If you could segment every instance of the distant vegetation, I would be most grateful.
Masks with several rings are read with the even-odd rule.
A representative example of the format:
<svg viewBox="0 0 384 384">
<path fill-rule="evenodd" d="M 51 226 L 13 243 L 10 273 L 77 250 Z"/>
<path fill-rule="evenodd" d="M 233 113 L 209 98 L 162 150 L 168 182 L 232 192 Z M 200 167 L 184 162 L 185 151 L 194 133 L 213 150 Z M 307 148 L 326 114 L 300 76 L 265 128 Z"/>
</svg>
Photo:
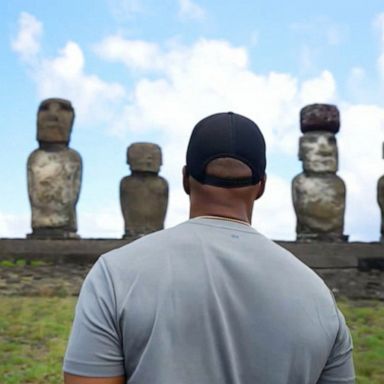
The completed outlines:
<svg viewBox="0 0 384 384">
<path fill-rule="evenodd" d="M 43 266 L 48 264 L 47 262 L 40 260 L 30 260 L 22 259 L 18 259 L 14 261 L 12 260 L 0 260 L 0 267 L 5 267 L 9 268 L 14 267 L 22 267 L 27 265 L 32 266 Z"/>
<path fill-rule="evenodd" d="M 62 382 L 61 365 L 70 328 L 76 299 L 71 297 L 62 298 L 22 297 L 1 297 L 0 314 L 0 375 L 3 384 L 57 384 Z M 361 302 L 357 303 L 344 301 L 339 304 L 344 313 L 353 335 L 355 348 L 355 363 L 358 376 L 357 384 L 384 384 L 384 328 L 383 324 L 384 314 L 384 303 L 376 302 Z"/>
</svg>

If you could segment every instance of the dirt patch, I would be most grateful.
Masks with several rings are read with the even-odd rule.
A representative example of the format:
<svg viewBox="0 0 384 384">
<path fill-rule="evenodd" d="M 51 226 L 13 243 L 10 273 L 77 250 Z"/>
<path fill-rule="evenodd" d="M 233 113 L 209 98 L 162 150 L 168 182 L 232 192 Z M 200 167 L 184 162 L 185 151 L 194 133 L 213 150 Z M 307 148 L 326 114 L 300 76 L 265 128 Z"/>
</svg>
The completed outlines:
<svg viewBox="0 0 384 384">
<path fill-rule="evenodd" d="M 5 296 L 76 296 L 79 292 L 84 278 L 88 272 L 92 265 L 63 264 L 61 265 L 51 265 L 35 266 L 31 265 L 19 266 L 0 267 L 0 295 Z"/>
</svg>

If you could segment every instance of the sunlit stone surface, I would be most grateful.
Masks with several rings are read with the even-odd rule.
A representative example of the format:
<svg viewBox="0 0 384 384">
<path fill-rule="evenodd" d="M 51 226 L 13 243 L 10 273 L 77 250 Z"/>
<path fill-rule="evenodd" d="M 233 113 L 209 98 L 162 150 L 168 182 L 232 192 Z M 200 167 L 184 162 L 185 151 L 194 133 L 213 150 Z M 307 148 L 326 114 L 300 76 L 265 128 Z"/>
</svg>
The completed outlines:
<svg viewBox="0 0 384 384">
<path fill-rule="evenodd" d="M 44 100 L 40 105 L 37 116 L 37 139 L 40 147 L 30 154 L 27 164 L 28 190 L 32 213 L 32 233 L 27 237 L 56 239 L 71 238 L 78 238 L 77 231 L 76 205 L 78 200 L 81 186 L 82 166 L 82 161 L 79 153 L 68 147 L 74 119 L 74 111 L 70 102 L 63 99 L 52 98 Z"/>
<path fill-rule="evenodd" d="M 130 166 L 131 171 L 131 175 L 123 178 L 120 184 L 120 198 L 122 213 L 124 218 L 125 230 L 124 237 L 137 236 L 141 236 L 164 228 L 164 224 L 168 203 L 168 184 L 166 180 L 158 175 L 162 161 L 161 149 L 158 145 L 150 143 L 134 143 L 128 147 L 127 154 L 127 162 Z"/>
<path fill-rule="evenodd" d="M 299 158 L 303 164 L 303 171 L 292 180 L 292 199 L 297 218 L 296 232 L 298 241 L 346 241 L 348 237 L 343 234 L 344 224 L 345 202 L 346 189 L 343 180 L 336 173 L 338 169 L 338 152 L 335 134 L 339 129 L 340 124 L 339 113 L 336 106 L 323 104 L 313 104 L 302 109 L 300 117 L 302 136 L 299 142 Z"/>
</svg>

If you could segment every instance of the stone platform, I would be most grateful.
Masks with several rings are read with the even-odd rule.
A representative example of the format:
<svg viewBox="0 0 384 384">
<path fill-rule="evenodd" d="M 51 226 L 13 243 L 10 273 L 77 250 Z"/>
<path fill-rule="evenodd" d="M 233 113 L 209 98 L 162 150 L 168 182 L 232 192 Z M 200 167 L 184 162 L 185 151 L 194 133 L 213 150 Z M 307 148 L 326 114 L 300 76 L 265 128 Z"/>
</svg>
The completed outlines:
<svg viewBox="0 0 384 384">
<path fill-rule="evenodd" d="M 49 296 L 56 296 L 77 295 L 84 277 L 93 264 L 100 255 L 110 250 L 127 244 L 134 239 L 96 239 L 62 240 L 0 239 L 0 295 Z M 384 243 L 304 243 L 281 241 L 276 242 L 290 251 L 322 277 L 337 297 L 346 297 L 352 299 L 375 299 L 384 300 Z"/>
</svg>

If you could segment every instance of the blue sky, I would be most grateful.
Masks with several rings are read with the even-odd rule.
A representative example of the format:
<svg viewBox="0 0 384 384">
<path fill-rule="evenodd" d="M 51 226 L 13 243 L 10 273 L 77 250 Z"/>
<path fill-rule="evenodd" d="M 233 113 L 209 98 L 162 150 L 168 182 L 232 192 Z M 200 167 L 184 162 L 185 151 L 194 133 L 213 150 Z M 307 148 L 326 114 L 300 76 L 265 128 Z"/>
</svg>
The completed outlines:
<svg viewBox="0 0 384 384">
<path fill-rule="evenodd" d="M 0 208 L 0 237 L 24 237 L 30 230 L 30 211 L 26 183 L 26 158 L 36 147 L 36 110 L 41 99 L 58 96 L 70 99 L 77 113 L 70 146 L 81 153 L 84 162 L 83 185 L 77 210 L 80 234 L 84 237 L 120 237 L 124 231 L 118 196 L 119 180 L 130 172 L 125 162 L 126 147 L 134 141 L 154 141 L 163 147 L 164 164 L 161 173 L 171 184 L 170 202 L 166 225 L 170 226 L 187 218 L 188 200 L 181 190 L 180 171 L 189 134 L 194 124 L 204 116 L 218 111 L 233 110 L 253 118 L 264 131 L 268 146 L 268 186 L 265 197 L 256 204 L 253 223 L 256 228 L 275 239 L 293 239 L 295 223 L 290 192 L 290 181 L 302 169 L 297 157 L 299 130 L 298 114 L 301 107 L 312 102 L 329 102 L 339 105 L 342 121 L 339 137 L 340 174 L 347 184 L 347 204 L 345 233 L 353 240 L 376 241 L 379 237 L 380 213 L 376 200 L 376 182 L 383 173 L 382 144 L 384 137 L 384 8 L 381 1 L 337 1 L 307 2 L 298 0 L 287 3 L 274 0 L 232 2 L 189 0 L 125 0 L 39 1 L 16 0 L 0 3 L 0 77 L 0 139 L 3 147 L 0 153 L 1 195 Z"/>
</svg>

